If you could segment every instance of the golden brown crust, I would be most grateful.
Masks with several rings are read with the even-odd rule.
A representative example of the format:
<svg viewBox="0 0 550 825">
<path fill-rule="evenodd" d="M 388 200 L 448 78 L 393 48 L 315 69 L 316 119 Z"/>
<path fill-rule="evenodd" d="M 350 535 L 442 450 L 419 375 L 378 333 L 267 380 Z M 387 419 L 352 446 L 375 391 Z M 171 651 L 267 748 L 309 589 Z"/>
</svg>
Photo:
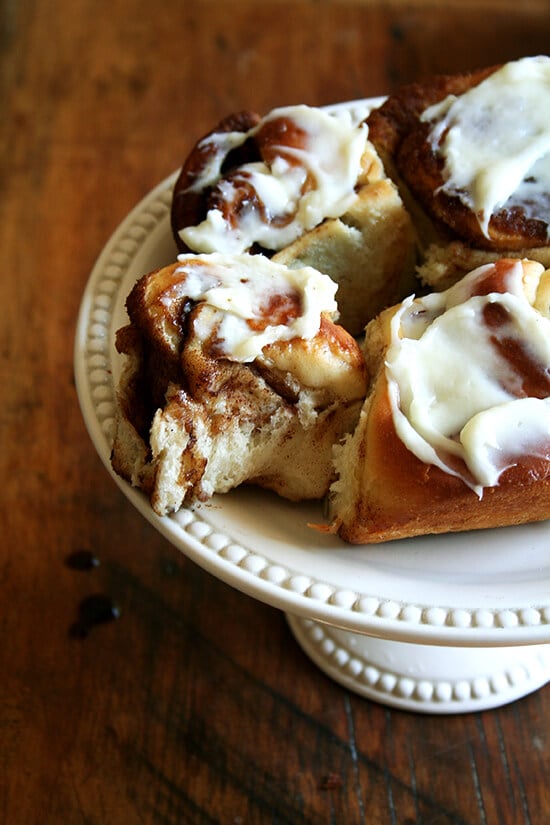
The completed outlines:
<svg viewBox="0 0 550 825">
<path fill-rule="evenodd" d="M 543 520 L 550 517 L 550 461 L 530 460 L 528 466 L 519 465 L 503 474 L 498 486 L 486 489 L 482 500 L 458 478 L 447 474 L 437 467 L 423 463 L 410 452 L 396 434 L 387 392 L 385 374 L 381 372 L 372 398 L 359 449 L 365 453 L 358 462 L 360 494 L 356 498 L 352 512 L 339 521 L 338 533 L 347 542 L 359 544 L 376 543 L 422 535 L 491 528 Z"/>
</svg>

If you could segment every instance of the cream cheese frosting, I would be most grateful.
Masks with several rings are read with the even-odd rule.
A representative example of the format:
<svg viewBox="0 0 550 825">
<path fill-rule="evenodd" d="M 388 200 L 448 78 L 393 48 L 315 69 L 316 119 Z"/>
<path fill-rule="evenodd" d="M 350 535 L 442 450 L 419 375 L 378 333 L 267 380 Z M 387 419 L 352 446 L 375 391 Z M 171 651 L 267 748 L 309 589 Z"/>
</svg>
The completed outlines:
<svg viewBox="0 0 550 825">
<path fill-rule="evenodd" d="M 367 125 L 354 123 L 346 113 L 332 112 L 304 105 L 275 108 L 253 128 L 245 132 L 216 133 L 205 138 L 200 147 L 209 149 L 209 159 L 201 173 L 188 190 L 198 192 L 213 186 L 217 186 L 217 202 L 200 224 L 180 230 L 180 236 L 188 248 L 196 252 L 216 252 L 238 254 L 249 249 L 256 243 L 270 250 L 279 250 L 326 219 L 340 217 L 349 207 L 355 196 L 355 187 L 367 141 Z M 265 141 L 262 160 L 243 164 L 226 177 L 223 173 L 223 164 L 230 152 L 252 138 Z"/>
<path fill-rule="evenodd" d="M 483 232 L 488 237 L 490 217 L 503 207 L 520 206 L 527 217 L 542 220 L 548 224 L 550 238 L 550 57 L 535 56 L 507 63 L 476 86 L 459 96 L 451 95 L 426 109 L 420 117 L 431 126 L 429 139 L 433 149 L 444 158 L 442 192 L 457 196 L 476 213 Z"/>
<path fill-rule="evenodd" d="M 505 260 L 479 267 L 446 292 L 405 300 L 391 320 L 391 341 L 386 360 L 386 372 L 393 418 L 397 434 L 409 449 L 423 462 L 436 465 L 446 472 L 459 477 L 481 497 L 484 488 L 497 485 L 502 472 L 524 455 L 550 458 L 550 318 L 547 304 L 543 313 L 538 310 L 537 294 L 545 294 L 549 275 L 539 263 Z"/>
<path fill-rule="evenodd" d="M 201 340 L 214 341 L 218 352 L 232 361 L 250 362 L 260 355 L 266 345 L 295 338 L 311 339 L 320 329 L 321 313 L 337 316 L 335 296 L 337 285 L 327 276 L 310 267 L 292 269 L 259 255 L 244 254 L 228 256 L 218 253 L 201 255 L 185 254 L 178 256 L 178 266 L 174 273 L 174 287 L 165 291 L 164 300 L 170 303 L 181 294 L 193 302 L 205 304 L 208 311 L 200 312 L 195 322 L 195 331 Z"/>
</svg>

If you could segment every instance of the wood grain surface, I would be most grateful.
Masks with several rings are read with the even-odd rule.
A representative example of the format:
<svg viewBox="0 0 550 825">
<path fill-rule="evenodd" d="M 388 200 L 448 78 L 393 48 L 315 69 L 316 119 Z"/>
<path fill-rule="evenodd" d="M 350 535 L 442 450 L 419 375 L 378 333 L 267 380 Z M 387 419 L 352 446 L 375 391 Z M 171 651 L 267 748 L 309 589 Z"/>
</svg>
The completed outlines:
<svg viewBox="0 0 550 825">
<path fill-rule="evenodd" d="M 6 0 L 0 3 L 0 118 L 1 382 L 2 541 L 0 547 L 0 822 L 10 825 L 266 825 L 379 825 L 542 825 L 550 820 L 549 687 L 493 712 L 438 718 L 391 710 L 351 694 L 321 674 L 296 645 L 281 613 L 218 582 L 168 545 L 128 503 L 107 475 L 88 437 L 78 407 L 73 378 L 73 338 L 80 299 L 95 258 L 122 218 L 154 185 L 178 168 L 194 140 L 230 111 L 248 107 L 262 112 L 285 103 L 323 104 L 388 92 L 405 81 L 547 51 L 550 35 L 549 2 L 494 3 L 202 0 L 151 3 L 144 0 Z M 107 597 L 116 613 L 84 634 L 79 608 L 91 596 Z M 98 563 L 81 570 L 67 562 L 76 553 L 90 554 Z"/>
</svg>

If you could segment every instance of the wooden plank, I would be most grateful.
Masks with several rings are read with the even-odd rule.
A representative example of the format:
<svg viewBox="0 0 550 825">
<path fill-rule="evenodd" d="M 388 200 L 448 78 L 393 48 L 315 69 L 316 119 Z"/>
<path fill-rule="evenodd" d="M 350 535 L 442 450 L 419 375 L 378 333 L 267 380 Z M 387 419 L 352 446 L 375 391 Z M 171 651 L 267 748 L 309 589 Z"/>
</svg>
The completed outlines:
<svg viewBox="0 0 550 825">
<path fill-rule="evenodd" d="M 113 0 L 104 12 L 92 0 L 23 1 L 0 8 L 0 247 L 4 264 L 0 336 L 2 515 L 0 647 L 0 821 L 46 825 L 229 824 L 366 823 L 465 825 L 533 825 L 547 821 L 549 809 L 548 689 L 495 712 L 443 719 L 392 711 L 352 695 L 322 675 L 295 644 L 282 614 L 223 585 L 176 552 L 131 508 L 106 473 L 87 436 L 76 402 L 72 363 L 74 325 L 82 292 L 95 258 L 117 224 L 142 196 L 179 166 L 194 140 L 227 113 L 245 107 L 262 111 L 287 102 L 322 104 L 384 93 L 401 83 L 442 71 L 456 71 L 546 50 L 550 29 L 546 3 L 380 3 L 345 0 L 318 2 L 192 0 L 154 8 L 143 0 Z M 85 639 L 71 633 L 83 598 L 104 594 L 120 609 L 120 618 L 93 628 Z M 77 551 L 92 551 L 101 563 L 87 571 L 69 568 L 66 557 Z"/>
</svg>

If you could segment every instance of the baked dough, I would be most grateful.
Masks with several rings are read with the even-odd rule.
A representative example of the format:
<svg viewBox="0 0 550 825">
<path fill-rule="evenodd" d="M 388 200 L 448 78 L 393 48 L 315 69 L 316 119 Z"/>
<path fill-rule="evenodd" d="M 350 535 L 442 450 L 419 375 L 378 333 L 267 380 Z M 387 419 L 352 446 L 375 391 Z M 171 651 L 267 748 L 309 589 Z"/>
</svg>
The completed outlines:
<svg viewBox="0 0 550 825">
<path fill-rule="evenodd" d="M 347 123 L 345 112 L 337 116 L 312 107 L 300 106 L 274 110 L 263 118 L 252 112 L 240 112 L 227 118 L 196 143 L 185 162 L 174 187 L 171 215 L 173 234 L 179 249 L 188 252 L 234 251 L 264 254 L 292 267 L 312 266 L 329 275 L 339 286 L 337 296 L 341 325 L 354 335 L 361 335 L 367 322 L 387 305 L 396 302 L 415 288 L 415 249 L 411 221 L 394 183 L 386 175 L 379 158 L 368 138 L 364 124 Z M 301 187 L 299 192 L 294 189 L 296 179 Z"/>
<path fill-rule="evenodd" d="M 118 387 L 118 416 L 111 463 L 118 474 L 146 492 L 156 513 L 163 516 L 180 508 L 183 503 L 204 500 L 247 482 L 270 489 L 289 500 L 316 499 L 325 496 L 332 478 L 332 445 L 356 425 L 366 388 L 366 372 L 362 351 L 353 337 L 333 321 L 335 285 L 325 276 L 308 269 L 291 271 L 282 265 L 250 255 L 228 257 L 214 254 L 181 256 L 178 262 L 142 277 L 126 300 L 130 323 L 117 332 L 116 347 L 124 356 L 124 367 Z M 258 277 L 261 287 L 255 293 L 246 281 Z M 246 308 L 239 314 L 232 313 L 232 303 Z"/>
<path fill-rule="evenodd" d="M 331 530 L 350 543 L 369 544 L 421 535 L 504 526 L 543 520 L 550 516 L 550 274 L 539 263 L 504 259 L 470 273 L 446 293 L 408 301 L 387 310 L 368 325 L 365 343 L 366 364 L 373 377 L 357 428 L 336 451 L 337 478 L 330 493 Z M 400 363 L 407 374 L 405 382 L 396 382 Z"/>
</svg>

